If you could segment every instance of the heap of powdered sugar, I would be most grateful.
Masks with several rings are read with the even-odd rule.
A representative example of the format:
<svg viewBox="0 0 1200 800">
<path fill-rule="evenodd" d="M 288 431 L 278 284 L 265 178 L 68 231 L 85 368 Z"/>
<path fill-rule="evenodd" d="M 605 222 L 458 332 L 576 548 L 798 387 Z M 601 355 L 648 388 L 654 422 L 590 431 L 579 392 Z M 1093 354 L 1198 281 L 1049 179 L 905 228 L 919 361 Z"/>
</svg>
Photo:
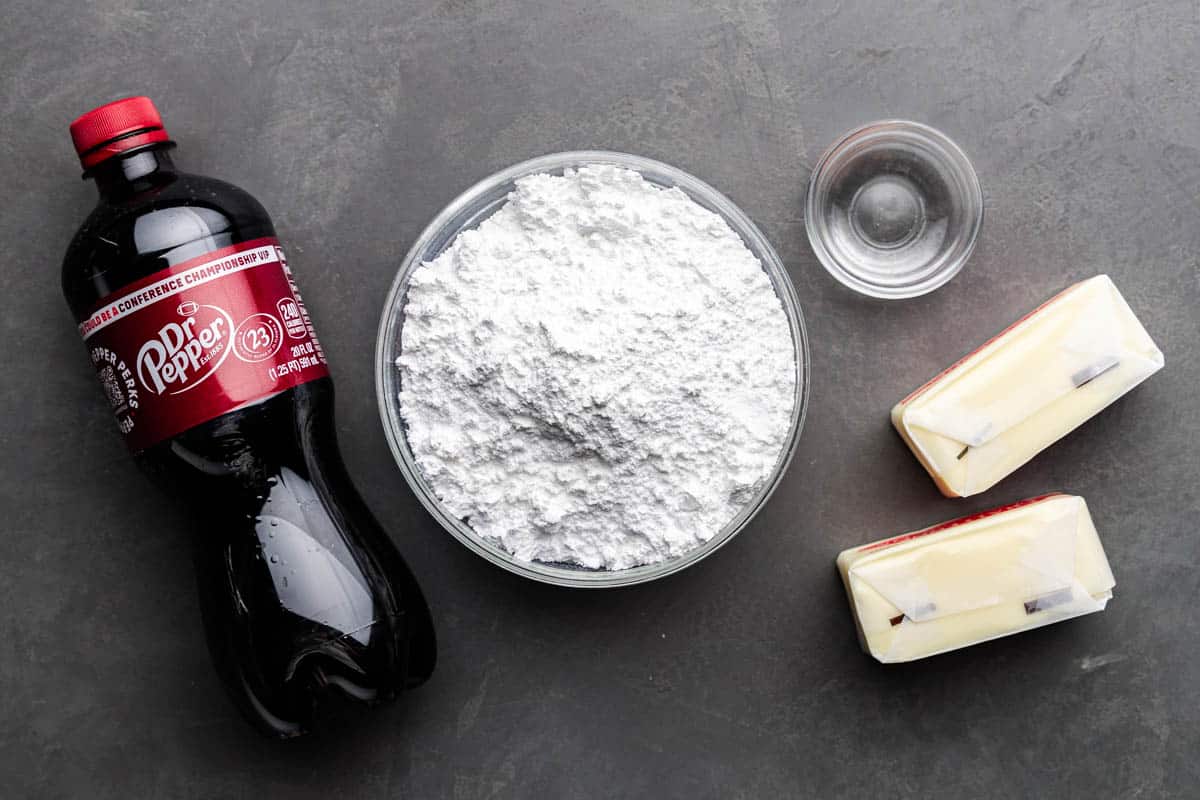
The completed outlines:
<svg viewBox="0 0 1200 800">
<path fill-rule="evenodd" d="M 538 174 L 518 180 L 503 207 L 412 273 L 401 337 L 401 409 L 411 450 L 426 481 L 451 514 L 519 559 L 615 570 L 662 561 L 683 554 L 710 539 L 738 513 L 770 477 L 788 437 L 797 373 L 788 319 L 762 265 L 725 221 L 679 191 L 652 185 L 634 170 L 595 164 L 558 175 Z"/>
</svg>

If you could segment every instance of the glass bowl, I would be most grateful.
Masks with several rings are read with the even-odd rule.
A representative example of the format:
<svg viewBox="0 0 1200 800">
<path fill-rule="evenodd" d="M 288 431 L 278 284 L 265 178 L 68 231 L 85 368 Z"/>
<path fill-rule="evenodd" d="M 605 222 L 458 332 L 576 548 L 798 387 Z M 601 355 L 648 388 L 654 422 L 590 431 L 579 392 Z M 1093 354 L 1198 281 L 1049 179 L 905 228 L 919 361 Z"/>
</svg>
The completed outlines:
<svg viewBox="0 0 1200 800">
<path fill-rule="evenodd" d="M 939 288 L 959 272 L 975 248 L 983 218 L 983 195 L 976 173 L 965 153 L 943 133 L 921 123 L 884 119 L 845 133 L 821 158 L 812 172 L 805 203 L 805 225 L 812 248 L 823 266 L 842 284 L 862 294 L 881 299 L 914 298 Z"/>
<path fill-rule="evenodd" d="M 807 406 L 810 378 L 807 338 L 795 291 L 775 251 L 747 216 L 723 195 L 691 175 L 660 162 L 616 152 L 584 151 L 552 154 L 519 163 L 482 180 L 451 202 L 423 231 L 404 258 L 386 299 L 376 345 L 376 387 L 379 409 L 388 444 L 404 478 L 423 505 L 446 530 L 478 555 L 512 572 L 534 580 L 563 586 L 603 588 L 635 584 L 660 578 L 698 562 L 728 542 L 747 525 L 775 490 L 794 453 Z M 401 336 L 409 281 L 416 267 L 438 256 L 462 231 L 474 228 L 504 204 L 517 179 L 537 173 L 562 174 L 564 170 L 591 164 L 612 164 L 637 171 L 654 185 L 678 188 L 701 205 L 722 217 L 763 265 L 786 314 L 792 336 L 796 369 L 796 390 L 787 437 L 772 472 L 753 499 L 711 539 L 683 555 L 659 563 L 619 570 L 595 570 L 568 564 L 523 561 L 485 539 L 446 510 L 420 471 L 409 445 L 399 403 L 401 374 L 395 362 L 401 351 Z"/>
</svg>

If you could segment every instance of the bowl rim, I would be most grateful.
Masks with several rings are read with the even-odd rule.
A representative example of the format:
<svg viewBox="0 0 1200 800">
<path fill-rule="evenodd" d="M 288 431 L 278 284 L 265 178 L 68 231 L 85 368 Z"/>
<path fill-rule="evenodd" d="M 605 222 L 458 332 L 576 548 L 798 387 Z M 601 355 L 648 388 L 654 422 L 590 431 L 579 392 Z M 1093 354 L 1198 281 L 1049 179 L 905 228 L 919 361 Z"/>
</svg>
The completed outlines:
<svg viewBox="0 0 1200 800">
<path fill-rule="evenodd" d="M 916 298 L 932 292 L 946 284 L 962 270 L 977 246 L 985 216 L 985 205 L 982 187 L 973 163 L 964 150 L 944 132 L 924 123 L 898 118 L 885 118 L 862 124 L 843 133 L 823 152 L 813 168 L 807 185 L 804 206 L 805 228 L 810 245 L 822 266 L 843 285 L 862 295 L 881 300 L 899 300 Z M 815 188 L 833 160 L 853 142 L 870 135 L 883 135 L 896 132 L 917 134 L 943 153 L 964 180 L 967 193 L 976 207 L 970 222 L 970 232 L 962 252 L 949 266 L 914 284 L 893 287 L 868 281 L 834 257 L 819 234 L 814 220 L 817 216 Z"/>
<path fill-rule="evenodd" d="M 792 281 L 770 242 L 739 207 L 707 183 L 678 168 L 662 162 L 617 151 L 581 150 L 557 152 L 525 160 L 480 179 L 448 203 L 424 228 L 402 259 L 386 296 L 376 338 L 375 359 L 375 386 L 380 419 L 392 456 L 411 491 L 441 527 L 477 555 L 510 572 L 542 583 L 575 588 L 611 588 L 649 582 L 680 571 L 710 556 L 741 532 L 771 497 L 784 476 L 796 450 L 808 408 L 811 379 L 811 363 L 807 331 Z M 761 263 L 787 316 L 796 360 L 796 387 L 788 433 L 775 466 L 759 492 L 723 528 L 698 547 L 667 561 L 619 570 L 591 570 L 573 566 L 524 561 L 490 543 L 446 511 L 425 480 L 409 448 L 397 398 L 391 398 L 389 378 L 397 370 L 394 361 L 400 350 L 404 300 L 413 270 L 430 258 L 425 252 L 457 217 L 500 187 L 527 175 L 559 171 L 588 164 L 611 164 L 635 170 L 657 185 L 677 187 L 705 208 L 720 215 Z M 475 214 L 445 238 L 438 255 L 463 231 L 475 227 L 483 220 Z"/>
</svg>

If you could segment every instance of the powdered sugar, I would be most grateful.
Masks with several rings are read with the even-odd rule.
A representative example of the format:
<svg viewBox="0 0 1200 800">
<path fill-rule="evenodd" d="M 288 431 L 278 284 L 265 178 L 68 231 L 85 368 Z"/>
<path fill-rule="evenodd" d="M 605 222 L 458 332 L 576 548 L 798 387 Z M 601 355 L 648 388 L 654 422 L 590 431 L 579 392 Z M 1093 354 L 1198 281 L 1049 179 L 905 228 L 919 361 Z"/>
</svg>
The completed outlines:
<svg viewBox="0 0 1200 800">
<path fill-rule="evenodd" d="M 520 179 L 503 208 L 412 273 L 401 337 L 401 412 L 412 452 L 426 481 L 454 516 L 519 558 L 616 570 L 676 557 L 708 540 L 736 515 L 770 475 L 784 445 L 795 398 L 796 369 L 788 321 L 763 267 L 724 220 L 676 190 L 657 187 L 628 169 L 596 164 L 556 176 L 542 174 Z"/>
</svg>

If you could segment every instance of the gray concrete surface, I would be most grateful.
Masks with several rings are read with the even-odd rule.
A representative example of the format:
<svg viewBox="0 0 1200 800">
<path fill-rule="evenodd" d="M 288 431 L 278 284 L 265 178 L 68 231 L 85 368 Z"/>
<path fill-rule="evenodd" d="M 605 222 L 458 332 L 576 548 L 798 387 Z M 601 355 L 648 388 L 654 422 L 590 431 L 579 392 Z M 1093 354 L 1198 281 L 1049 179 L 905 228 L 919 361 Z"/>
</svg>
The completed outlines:
<svg viewBox="0 0 1200 800">
<path fill-rule="evenodd" d="M 1196 2 L 755 2 L 310 2 L 74 3 L 10 0 L 0 5 L 0 157 L 3 324 L 0 502 L 6 519 L 0 592 L 0 795 L 37 798 L 928 797 L 1196 797 L 1200 790 L 1200 533 L 1198 384 L 1200 380 L 1200 90 L 1196 74 L 1200 13 Z M 373 396 L 372 351 L 380 304 L 403 252 L 429 218 L 470 183 L 518 160 L 553 151 L 596 146 L 664 159 L 711 182 L 744 208 L 778 249 L 796 285 L 811 333 L 815 376 L 809 420 L 783 487 L 744 535 L 707 562 L 655 585 L 607 593 L 572 592 L 531 584 L 484 563 L 440 530 L 407 490 L 383 442 Z M 66 124 L 78 113 L 129 91 L 153 95 L 179 144 L 179 165 L 243 184 L 273 212 L 331 359 L 340 391 L 339 427 L 351 471 L 426 586 L 440 631 L 443 658 L 433 682 L 396 704 L 287 745 L 262 741 L 233 714 L 207 664 L 179 513 L 147 484 L 124 453 L 58 290 L 59 257 L 93 200 L 71 153 Z M 1119 582 L 1108 612 L 907 666 L 883 668 L 859 652 L 832 559 L 841 548 L 1055 488 L 1087 496 Z M 983 497 L 943 500 L 886 423 L 892 401 L 1065 284 L 1101 271 L 1111 274 L 1167 355 L 1166 370 Z M 816 263 L 805 240 L 800 207 L 806 176 L 825 145 L 849 126 L 888 115 L 920 119 L 950 132 L 976 161 L 988 208 L 981 245 L 963 274 L 935 294 L 906 303 L 871 303 L 842 290 Z"/>
</svg>

